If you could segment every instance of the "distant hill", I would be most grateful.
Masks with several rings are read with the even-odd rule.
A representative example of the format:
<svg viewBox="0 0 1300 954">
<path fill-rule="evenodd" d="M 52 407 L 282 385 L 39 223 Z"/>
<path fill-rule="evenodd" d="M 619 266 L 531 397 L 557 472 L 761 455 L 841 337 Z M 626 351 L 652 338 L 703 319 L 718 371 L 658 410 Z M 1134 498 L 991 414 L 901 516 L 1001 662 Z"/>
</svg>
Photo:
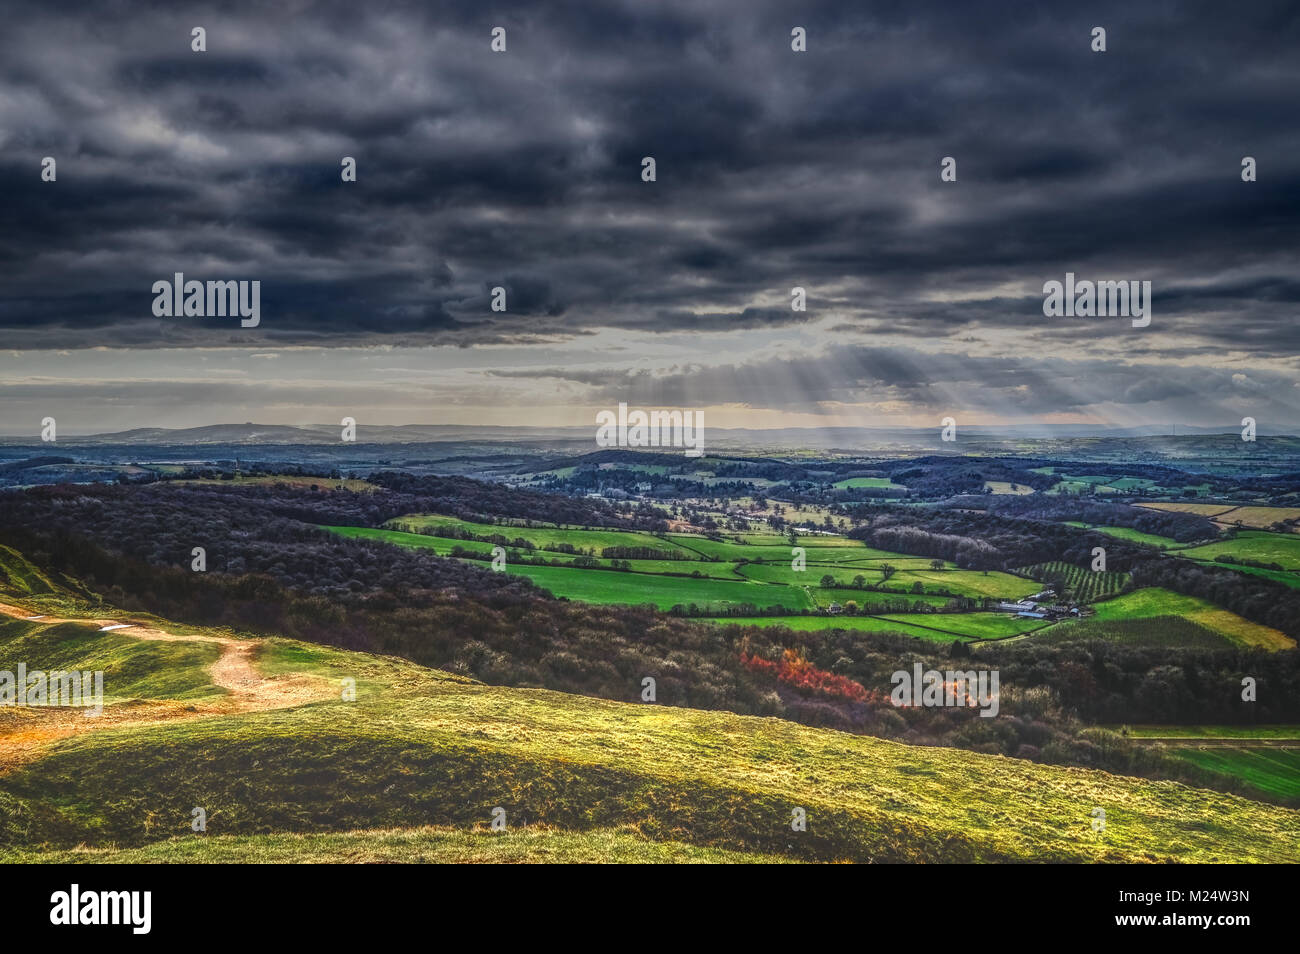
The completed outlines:
<svg viewBox="0 0 1300 954">
<path fill-rule="evenodd" d="M 960 452 L 969 444 L 986 450 L 1004 445 L 1008 451 L 1045 453 L 1056 444 L 1076 440 L 1133 440 L 1173 448 L 1198 446 L 1199 440 L 1240 441 L 1240 427 L 1180 427 L 1178 436 L 1170 435 L 1168 427 L 1102 428 L 1067 425 L 1049 429 L 1037 426 L 996 427 L 972 425 L 960 427 L 957 442 L 940 442 L 939 427 L 909 428 L 842 427 L 753 429 L 747 428 L 714 428 L 705 426 L 705 445 L 719 448 L 920 449 Z M 212 444 L 285 445 L 340 444 L 341 426 L 329 424 L 288 425 L 247 423 L 213 424 L 190 428 L 143 428 L 88 435 L 65 435 L 59 443 L 84 446 L 136 444 L 201 446 Z M 591 442 L 596 426 L 542 427 L 438 424 L 374 425 L 360 421 L 356 429 L 356 443 L 423 443 L 457 441 L 491 441 L 535 443 L 561 441 Z M 0 436 L 0 444 L 34 445 L 39 443 L 35 434 Z M 1258 434 L 1278 440 L 1284 434 L 1261 426 Z M 1287 435 L 1286 439 L 1300 444 L 1300 439 Z"/>
</svg>

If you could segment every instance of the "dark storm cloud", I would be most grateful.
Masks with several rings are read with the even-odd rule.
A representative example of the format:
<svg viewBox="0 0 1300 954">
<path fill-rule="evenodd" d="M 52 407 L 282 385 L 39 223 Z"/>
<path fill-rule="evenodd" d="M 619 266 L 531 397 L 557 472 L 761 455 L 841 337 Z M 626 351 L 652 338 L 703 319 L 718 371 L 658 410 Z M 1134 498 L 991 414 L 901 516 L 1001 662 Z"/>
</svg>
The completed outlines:
<svg viewBox="0 0 1300 954">
<path fill-rule="evenodd" d="M 1203 361 L 1228 348 L 1285 360 L 1297 354 L 1295 257 L 1300 219 L 1299 11 L 1293 3 L 1104 5 L 1054 10 L 1032 4 L 664 3 L 463 3 L 239 5 L 181 4 L 5 6 L 0 61 L 0 332 L 7 347 L 523 342 L 610 327 L 666 332 L 774 329 L 832 313 L 858 327 L 951 344 L 983 329 L 1041 327 L 1041 283 L 1073 270 L 1081 277 L 1154 280 L 1157 323 L 1134 347 Z M 251 331 L 209 320 L 152 318 L 150 284 L 179 270 L 194 278 L 255 278 L 263 283 L 263 323 Z M 38 163 L 47 154 L 59 159 L 58 183 L 41 183 Z M 790 52 L 791 26 L 808 27 L 809 53 Z M 809 312 L 788 310 L 791 286 L 808 288 Z M 1088 51 L 1092 26 L 1108 28 L 1108 53 Z M 489 52 L 489 29 L 507 27 L 508 53 Z M 940 157 L 957 157 L 958 182 L 939 182 Z M 1259 160 L 1259 182 L 1240 182 L 1241 156 Z M 340 182 L 339 159 L 357 157 L 358 183 Z M 207 28 L 208 53 L 190 52 L 190 27 Z M 640 158 L 657 158 L 658 182 L 640 182 Z M 1060 346 L 1087 339 L 1090 329 L 1061 326 Z M 507 288 L 509 312 L 492 313 L 490 289 Z"/>
</svg>

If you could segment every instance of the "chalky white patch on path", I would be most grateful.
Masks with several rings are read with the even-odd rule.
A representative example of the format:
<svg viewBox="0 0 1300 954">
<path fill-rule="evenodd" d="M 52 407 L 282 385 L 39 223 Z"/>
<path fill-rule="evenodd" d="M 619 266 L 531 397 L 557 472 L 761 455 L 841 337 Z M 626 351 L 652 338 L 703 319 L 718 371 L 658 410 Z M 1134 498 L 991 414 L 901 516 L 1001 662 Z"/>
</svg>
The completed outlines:
<svg viewBox="0 0 1300 954">
<path fill-rule="evenodd" d="M 209 670 L 213 685 L 227 691 L 222 697 L 195 701 L 137 699 L 106 707 L 100 718 L 85 720 L 80 711 L 62 707 L 0 709 L 0 773 L 25 759 L 37 757 L 52 740 L 109 727 L 141 726 L 161 721 L 185 720 L 271 709 L 290 708 L 301 704 L 338 698 L 334 682 L 318 675 L 286 674 L 270 677 L 263 676 L 254 665 L 254 655 L 264 641 L 202 634 L 174 635 L 147 623 L 117 623 L 110 619 L 78 619 L 30 613 L 29 609 L 0 602 L 0 615 L 49 624 L 73 623 L 97 626 L 99 632 L 131 628 L 130 639 L 217 644 L 221 651 Z"/>
<path fill-rule="evenodd" d="M 317 676 L 287 674 L 273 677 L 263 677 L 253 664 L 254 653 L 262 641 L 198 634 L 174 635 L 145 623 L 118 623 L 110 619 L 64 618 L 42 614 L 35 618 L 51 624 L 74 623 L 97 625 L 100 633 L 132 627 L 131 637 L 146 640 L 211 643 L 221 646 L 220 654 L 210 670 L 214 686 L 229 690 L 230 696 L 222 712 L 251 711 L 272 708 L 282 708 L 330 697 L 334 694 L 332 684 Z M 0 614 L 15 618 L 34 619 L 27 609 L 0 602 Z M 199 711 L 204 707 L 196 705 L 185 711 Z"/>
</svg>

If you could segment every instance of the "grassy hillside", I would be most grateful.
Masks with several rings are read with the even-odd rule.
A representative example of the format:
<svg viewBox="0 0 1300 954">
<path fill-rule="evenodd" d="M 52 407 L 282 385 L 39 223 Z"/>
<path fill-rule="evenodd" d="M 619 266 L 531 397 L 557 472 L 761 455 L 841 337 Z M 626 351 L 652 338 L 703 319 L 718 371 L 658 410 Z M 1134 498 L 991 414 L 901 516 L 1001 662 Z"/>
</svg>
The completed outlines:
<svg viewBox="0 0 1300 954">
<path fill-rule="evenodd" d="M 1097 619 L 1106 620 L 1128 620 L 1170 616 L 1178 616 L 1198 624 L 1242 644 L 1274 649 L 1294 648 L 1295 643 L 1279 631 L 1252 622 L 1203 600 L 1155 587 L 1148 587 L 1096 604 Z"/>
<path fill-rule="evenodd" d="M 291 833 L 340 839 L 334 843 L 306 840 L 305 852 L 403 852 L 391 839 L 439 842 L 450 857 L 488 849 L 464 833 L 487 826 L 493 807 L 505 808 L 511 839 L 538 825 L 578 834 L 556 850 L 578 856 L 617 832 L 663 844 L 656 850 L 627 842 L 628 852 L 717 850 L 770 853 L 806 860 L 909 861 L 1300 861 L 1300 813 L 1172 783 L 1146 781 L 944 748 L 916 747 L 769 719 L 483 685 L 397 660 L 278 640 L 264 640 L 257 661 L 263 675 L 308 674 L 336 687 L 345 676 L 358 680 L 357 702 L 327 701 L 227 715 L 184 714 L 170 721 L 108 727 L 49 743 L 0 775 L 0 845 L 9 850 L 142 848 L 123 859 L 292 851 Z M 20 643 L 30 665 L 42 664 L 43 623 L 19 621 L 5 627 L 0 669 Z M 89 660 L 120 631 L 53 643 L 69 665 Z M 450 828 L 459 833 L 380 836 L 331 833 L 424 827 Z M 199 805 L 208 813 L 208 835 L 190 833 L 191 809 Z M 1089 827 L 1093 806 L 1107 809 L 1108 831 L 1099 837 Z M 807 811 L 808 831 L 795 833 L 789 823 L 793 808 Z M 188 846 L 215 835 L 244 838 L 195 849 Z M 143 652 L 158 652 L 165 644 L 146 641 Z"/>
<path fill-rule="evenodd" d="M 36 567 L 21 554 L 12 548 L 0 544 L 0 587 L 7 592 L 25 595 L 41 595 L 55 593 L 58 587 L 47 575 Z"/>
<path fill-rule="evenodd" d="M 538 827 L 501 832 L 428 826 L 420 828 L 298 834 L 178 837 L 133 848 L 88 848 L 42 851 L 0 849 L 0 863 L 91 864 L 179 864 L 212 863 L 235 864 L 408 863 L 462 864 L 521 863 L 633 864 L 790 863 L 790 859 L 774 854 L 735 852 L 672 841 L 650 841 L 631 829 L 598 829 L 576 832 Z"/>
<path fill-rule="evenodd" d="M 1172 615 L 1160 616 L 1156 615 L 1138 619 L 1122 619 L 1092 618 L 1064 621 L 1033 634 L 1032 639 L 1046 641 L 1099 640 L 1126 645 L 1169 648 L 1176 647 L 1198 647 L 1218 649 L 1231 647 L 1235 641 L 1211 629 L 1181 617 Z"/>
<path fill-rule="evenodd" d="M 1300 748 L 1274 748 L 1216 746 L 1178 748 L 1173 750 L 1178 756 L 1206 770 L 1240 779 L 1252 788 L 1280 798 L 1291 799 L 1300 798 Z"/>
<path fill-rule="evenodd" d="M 125 635 L 123 631 L 99 632 L 96 627 L 69 623 L 44 626 L 0 616 L 0 670 L 15 671 L 18 662 L 26 662 L 29 670 L 36 668 L 34 661 L 44 670 L 103 671 L 105 702 L 113 702 L 130 699 L 186 699 L 224 695 L 224 690 L 210 684 L 207 669 L 218 659 L 219 651 L 215 644 L 196 642 L 170 642 L 155 644 Z"/>
<path fill-rule="evenodd" d="M 1124 730 L 1129 737 L 1151 744 L 1160 743 L 1176 756 L 1204 770 L 1245 782 L 1247 792 L 1255 791 L 1293 805 L 1300 804 L 1300 726 L 1289 725 L 1241 726 L 1180 726 L 1131 726 Z"/>
</svg>

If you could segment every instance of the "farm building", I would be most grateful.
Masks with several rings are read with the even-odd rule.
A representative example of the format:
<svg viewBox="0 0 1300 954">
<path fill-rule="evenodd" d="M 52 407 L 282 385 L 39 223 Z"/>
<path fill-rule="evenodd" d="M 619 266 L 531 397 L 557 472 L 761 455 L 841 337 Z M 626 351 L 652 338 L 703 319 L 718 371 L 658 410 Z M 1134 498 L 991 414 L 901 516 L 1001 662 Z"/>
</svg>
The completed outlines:
<svg viewBox="0 0 1300 954">
<path fill-rule="evenodd" d="M 1017 602 L 1000 602 L 996 604 L 997 610 L 1005 612 L 1014 612 L 1018 613 L 1035 611 L 1038 607 L 1031 599 Z"/>
</svg>

